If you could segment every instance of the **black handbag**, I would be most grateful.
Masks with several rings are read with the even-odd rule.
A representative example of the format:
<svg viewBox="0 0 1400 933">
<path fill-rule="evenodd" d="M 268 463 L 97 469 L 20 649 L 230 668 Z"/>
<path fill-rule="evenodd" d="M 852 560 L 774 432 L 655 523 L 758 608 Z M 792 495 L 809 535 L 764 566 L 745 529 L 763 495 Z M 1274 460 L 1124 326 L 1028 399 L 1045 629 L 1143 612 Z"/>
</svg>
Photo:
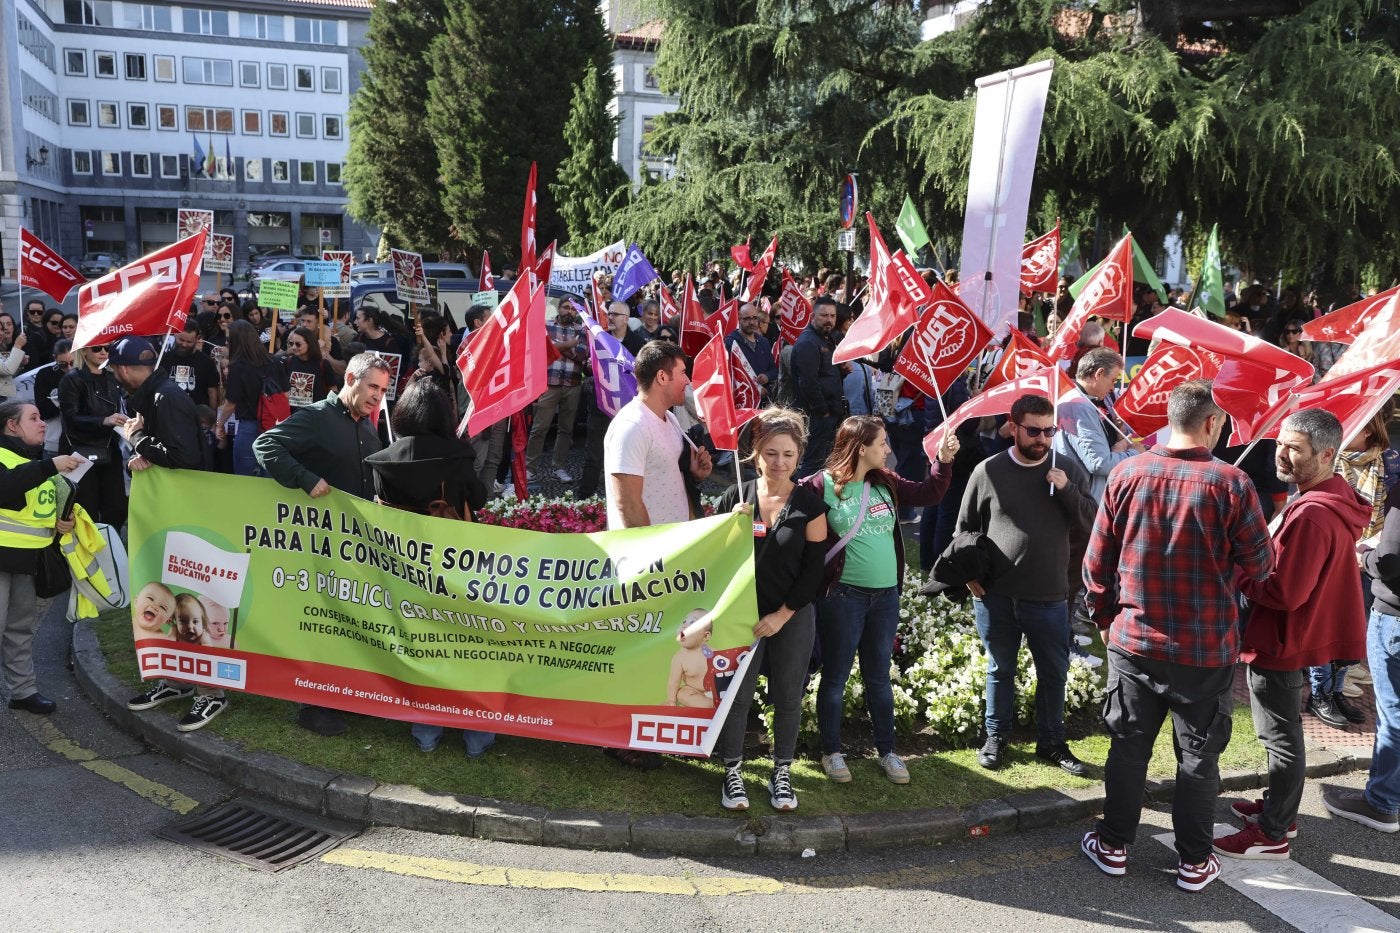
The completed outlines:
<svg viewBox="0 0 1400 933">
<path fill-rule="evenodd" d="M 34 579 L 35 593 L 38 598 L 46 599 L 55 597 L 71 588 L 72 578 L 68 562 L 61 550 L 59 542 L 55 539 L 52 543 L 40 550 L 38 564 Z"/>
<path fill-rule="evenodd" d="M 110 444 L 106 446 L 75 444 L 73 449 L 77 455 L 91 461 L 96 465 L 105 465 L 114 462 L 114 453 Z"/>
</svg>

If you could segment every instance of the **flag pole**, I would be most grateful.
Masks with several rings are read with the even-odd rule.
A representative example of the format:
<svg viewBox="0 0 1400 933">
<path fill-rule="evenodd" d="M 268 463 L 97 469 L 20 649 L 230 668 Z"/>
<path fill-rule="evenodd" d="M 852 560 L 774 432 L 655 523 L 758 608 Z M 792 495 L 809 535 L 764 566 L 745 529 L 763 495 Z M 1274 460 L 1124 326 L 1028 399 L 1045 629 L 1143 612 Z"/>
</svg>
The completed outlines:
<svg viewBox="0 0 1400 933">
<path fill-rule="evenodd" d="M 1058 428 L 1059 377 L 1057 373 L 1050 372 L 1050 388 L 1052 399 L 1052 422 Z M 1051 438 L 1051 469 L 1055 469 L 1057 461 L 1057 451 Z M 1050 482 L 1049 487 L 1049 494 L 1053 497 L 1055 493 L 1055 486 Z M 1058 368 L 1058 364 L 1052 364 L 1052 369 Z"/>
<path fill-rule="evenodd" d="M 165 336 L 161 343 L 161 346 L 155 364 L 154 368 L 159 369 L 166 348 L 174 331 L 173 327 L 169 327 Z"/>
<path fill-rule="evenodd" d="M 317 337 L 318 345 L 324 338 L 325 322 L 324 311 L 325 313 L 324 296 L 324 285 L 318 291 L 318 320 Z"/>
</svg>

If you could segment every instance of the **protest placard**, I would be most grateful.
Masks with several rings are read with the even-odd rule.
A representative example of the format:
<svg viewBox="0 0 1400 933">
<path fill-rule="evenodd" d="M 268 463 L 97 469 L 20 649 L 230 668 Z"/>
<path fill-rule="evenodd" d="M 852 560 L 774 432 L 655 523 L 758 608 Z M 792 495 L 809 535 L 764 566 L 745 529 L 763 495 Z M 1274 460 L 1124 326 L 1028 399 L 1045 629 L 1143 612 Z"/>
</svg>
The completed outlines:
<svg viewBox="0 0 1400 933">
<path fill-rule="evenodd" d="M 323 297 L 327 299 L 347 298 L 351 297 L 351 280 L 350 273 L 353 265 L 354 255 L 351 251 L 340 251 L 324 250 L 322 254 L 322 260 L 339 262 L 341 268 L 339 282 L 334 285 L 323 286 Z"/>
<path fill-rule="evenodd" d="M 489 308 L 494 308 L 498 306 L 500 302 L 500 294 L 494 290 L 486 290 L 473 293 L 471 301 L 472 305 L 483 305 Z"/>
<path fill-rule="evenodd" d="M 214 234 L 214 212 L 210 210 L 180 208 L 177 212 L 177 229 L 176 240 L 182 240 L 194 235 L 202 229 L 209 235 Z M 206 236 L 204 258 L 206 266 L 212 254 L 213 244 L 211 236 Z"/>
<path fill-rule="evenodd" d="M 427 303 L 429 298 L 425 271 L 421 254 L 397 249 L 391 249 L 397 297 L 399 301 L 421 304 Z"/>
<path fill-rule="evenodd" d="M 203 271 L 231 275 L 233 271 L 233 261 L 234 239 L 233 235 L 211 234 L 209 238 L 210 247 L 207 253 L 203 266 Z"/>
<path fill-rule="evenodd" d="M 299 283 L 265 279 L 259 281 L 258 303 L 260 307 L 293 311 L 297 309 L 299 290 Z"/>
<path fill-rule="evenodd" d="M 303 278 L 307 286 L 322 288 L 339 286 L 341 278 L 341 264 L 335 261 L 323 260 L 307 260 L 303 267 Z"/>
</svg>

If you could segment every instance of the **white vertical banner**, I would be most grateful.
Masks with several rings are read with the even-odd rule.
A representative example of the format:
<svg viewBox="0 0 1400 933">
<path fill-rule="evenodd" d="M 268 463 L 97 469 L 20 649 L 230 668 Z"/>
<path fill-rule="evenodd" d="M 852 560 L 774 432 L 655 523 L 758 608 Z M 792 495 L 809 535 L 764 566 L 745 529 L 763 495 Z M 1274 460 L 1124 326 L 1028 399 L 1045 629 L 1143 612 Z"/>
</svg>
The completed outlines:
<svg viewBox="0 0 1400 933">
<path fill-rule="evenodd" d="M 1016 314 L 1022 250 L 1043 114 L 1054 60 L 1047 60 L 978 79 L 975 126 L 970 163 L 969 186 L 959 271 L 960 297 L 988 325 L 998 340 L 1004 337 Z"/>
</svg>

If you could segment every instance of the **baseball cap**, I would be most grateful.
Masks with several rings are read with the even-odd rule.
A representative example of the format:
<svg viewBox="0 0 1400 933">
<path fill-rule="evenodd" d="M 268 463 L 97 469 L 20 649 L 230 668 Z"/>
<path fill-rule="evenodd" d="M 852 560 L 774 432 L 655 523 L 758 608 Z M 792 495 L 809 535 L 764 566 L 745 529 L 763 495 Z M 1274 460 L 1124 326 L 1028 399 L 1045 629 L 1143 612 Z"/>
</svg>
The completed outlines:
<svg viewBox="0 0 1400 933">
<path fill-rule="evenodd" d="M 155 366 L 157 357 L 156 352 L 150 342 L 141 337 L 126 337 L 110 345 L 108 360 L 103 365 L 104 370 L 107 366 L 118 365 Z"/>
</svg>

